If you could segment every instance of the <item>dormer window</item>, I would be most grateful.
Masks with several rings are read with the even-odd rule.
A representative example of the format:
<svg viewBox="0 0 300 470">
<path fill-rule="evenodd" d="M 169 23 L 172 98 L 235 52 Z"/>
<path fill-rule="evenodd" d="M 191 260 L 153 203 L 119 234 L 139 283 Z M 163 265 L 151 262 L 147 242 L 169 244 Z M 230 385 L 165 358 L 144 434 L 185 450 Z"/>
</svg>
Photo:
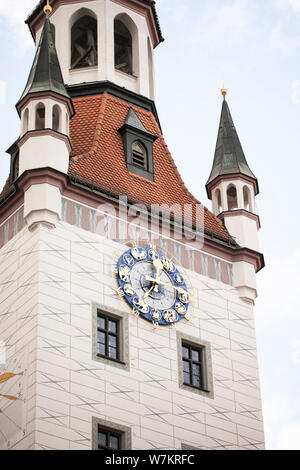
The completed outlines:
<svg viewBox="0 0 300 470">
<path fill-rule="evenodd" d="M 18 178 L 20 173 L 19 158 L 19 153 L 18 142 L 17 140 L 7 151 L 10 155 L 10 184 L 13 184 Z"/>
<path fill-rule="evenodd" d="M 148 179 L 154 182 L 153 142 L 159 137 L 147 130 L 134 110 L 130 108 L 124 124 L 119 130 L 119 131 L 123 138 L 124 154 L 128 171 L 137 175 Z"/>
<path fill-rule="evenodd" d="M 132 145 L 132 164 L 136 166 L 145 170 L 147 170 L 148 165 L 147 158 L 147 153 L 146 149 L 143 144 L 137 141 L 135 141 Z"/>
</svg>

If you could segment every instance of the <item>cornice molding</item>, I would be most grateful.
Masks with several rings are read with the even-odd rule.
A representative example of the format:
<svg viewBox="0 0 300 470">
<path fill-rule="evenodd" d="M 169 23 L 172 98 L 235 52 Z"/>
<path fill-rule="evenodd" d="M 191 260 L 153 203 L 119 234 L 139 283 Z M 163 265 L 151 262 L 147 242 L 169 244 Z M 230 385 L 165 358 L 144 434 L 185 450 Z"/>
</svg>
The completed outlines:
<svg viewBox="0 0 300 470">
<path fill-rule="evenodd" d="M 223 220 L 227 217 L 245 216 L 246 217 L 255 221 L 256 221 L 258 231 L 261 227 L 260 218 L 258 215 L 248 211 L 244 209 L 239 209 L 237 210 L 229 211 L 225 211 L 219 214 L 218 217 L 219 218 L 222 220 Z"/>
<path fill-rule="evenodd" d="M 55 93 L 51 91 L 46 91 L 44 92 L 31 92 L 26 95 L 21 101 L 17 103 L 16 108 L 18 112 L 19 116 L 21 116 L 22 111 L 30 101 L 34 100 L 51 98 L 56 101 L 67 106 L 68 111 L 70 116 L 70 118 L 74 116 L 75 112 L 73 104 L 71 99 L 57 93 Z"/>
<path fill-rule="evenodd" d="M 72 146 L 69 137 L 65 134 L 63 134 L 59 132 L 49 128 L 45 128 L 47 129 L 35 130 L 31 130 L 26 132 L 17 142 L 17 144 L 19 148 L 23 145 L 31 138 L 46 136 L 50 136 L 58 139 L 66 143 L 66 145 L 70 154 L 72 150 Z"/>
<path fill-rule="evenodd" d="M 154 47 L 157 47 L 160 43 L 164 41 L 154 1 L 150 0 L 111 0 L 145 16 L 148 24 L 149 30 Z M 45 0 L 40 0 L 40 1 L 28 17 L 25 22 L 28 26 L 34 40 L 36 41 L 37 30 L 42 26 L 44 19 L 43 7 L 47 4 Z M 51 0 L 50 3 L 54 13 L 61 5 L 69 4 L 71 0 Z M 87 2 L 92 0 L 72 0 L 73 4 Z"/>
<path fill-rule="evenodd" d="M 100 95 L 106 93 L 114 97 L 122 100 L 133 105 L 152 112 L 161 130 L 161 127 L 155 103 L 154 101 L 146 97 L 119 86 L 109 81 L 96 81 L 98 82 L 83 83 L 81 84 L 67 85 L 66 88 L 69 94 L 72 99 L 87 96 L 95 96 Z"/>
<path fill-rule="evenodd" d="M 212 198 L 212 192 L 213 190 L 220 182 L 225 181 L 241 180 L 253 186 L 255 194 L 255 196 L 259 194 L 259 188 L 257 180 L 254 179 L 249 177 L 242 174 L 230 174 L 226 175 L 223 175 L 219 176 L 206 185 L 207 194 L 209 199 L 211 200 Z"/>
<path fill-rule="evenodd" d="M 69 176 L 51 168 L 39 168 L 41 169 L 29 170 L 21 175 L 15 183 L 17 190 L 10 198 L 7 203 L 0 208 L 0 220 L 5 219 L 4 215 L 8 213 L 9 209 L 11 213 L 13 207 L 17 207 L 17 201 L 23 200 L 23 194 L 31 185 L 45 183 L 53 185 L 59 188 L 62 195 L 69 198 L 96 209 L 99 205 L 108 201 L 118 207 L 117 200 L 113 195 L 101 194 L 93 192 L 87 188 L 72 182 Z M 242 261 L 253 265 L 256 272 L 260 271 L 265 265 L 263 254 L 247 248 L 229 245 L 215 238 L 213 239 L 207 235 L 204 235 L 204 245 L 201 250 L 207 253 L 233 263 Z M 14 194 L 19 199 L 15 199 Z M 190 244 L 187 242 L 187 246 Z"/>
</svg>

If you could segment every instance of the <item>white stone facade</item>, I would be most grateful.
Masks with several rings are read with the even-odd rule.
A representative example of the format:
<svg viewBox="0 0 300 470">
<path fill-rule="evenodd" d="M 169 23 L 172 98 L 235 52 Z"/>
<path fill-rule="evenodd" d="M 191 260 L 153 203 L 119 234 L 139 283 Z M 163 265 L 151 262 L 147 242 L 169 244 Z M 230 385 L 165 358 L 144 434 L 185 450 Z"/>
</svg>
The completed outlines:
<svg viewBox="0 0 300 470">
<path fill-rule="evenodd" d="M 135 317 L 122 299 L 117 296 L 111 273 L 113 258 L 120 245 L 98 234 L 89 232 L 61 221 L 53 231 L 39 225 L 32 233 L 25 227 L 0 249 L 0 337 L 7 345 L 7 366 L 0 366 L 0 373 L 25 373 L 12 378 L 0 386 L 0 393 L 4 395 L 20 393 L 15 401 L 0 396 L 0 449 L 92 449 L 92 422 L 96 419 L 131 428 L 132 450 L 193 448 L 204 449 L 264 449 L 264 439 L 253 311 L 253 305 L 240 299 L 238 291 L 232 286 L 191 271 L 187 272 L 195 290 L 195 310 L 191 321 L 178 324 L 177 328 L 153 329 L 151 324 Z M 128 318 L 129 338 L 129 366 L 126 370 L 94 360 L 92 350 L 93 304 L 109 310 L 119 311 Z M 178 333 L 210 344 L 212 356 L 213 397 L 204 396 L 179 387 Z M 17 389 L 10 391 L 13 384 Z"/>
</svg>

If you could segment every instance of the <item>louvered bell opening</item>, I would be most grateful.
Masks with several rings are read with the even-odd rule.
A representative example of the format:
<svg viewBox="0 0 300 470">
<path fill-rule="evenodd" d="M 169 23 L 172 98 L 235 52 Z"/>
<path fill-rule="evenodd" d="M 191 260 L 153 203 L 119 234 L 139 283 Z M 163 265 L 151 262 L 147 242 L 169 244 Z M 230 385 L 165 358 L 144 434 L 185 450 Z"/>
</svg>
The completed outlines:
<svg viewBox="0 0 300 470">
<path fill-rule="evenodd" d="M 132 146 L 132 161 L 133 165 L 134 165 L 145 170 L 147 170 L 147 154 L 146 150 L 142 144 L 138 142 L 134 142 Z"/>
</svg>

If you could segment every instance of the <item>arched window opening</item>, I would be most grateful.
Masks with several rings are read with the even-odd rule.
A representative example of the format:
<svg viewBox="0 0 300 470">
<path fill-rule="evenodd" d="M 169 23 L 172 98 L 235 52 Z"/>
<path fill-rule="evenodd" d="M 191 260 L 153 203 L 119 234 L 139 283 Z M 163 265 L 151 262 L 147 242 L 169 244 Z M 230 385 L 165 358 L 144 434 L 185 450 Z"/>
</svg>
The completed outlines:
<svg viewBox="0 0 300 470">
<path fill-rule="evenodd" d="M 132 164 L 136 166 L 145 170 L 148 170 L 147 153 L 146 149 L 143 145 L 143 144 L 137 141 L 134 141 L 132 145 Z"/>
<path fill-rule="evenodd" d="M 39 103 L 36 108 L 36 112 L 35 127 L 36 130 L 45 129 L 45 106 L 43 103 Z"/>
<path fill-rule="evenodd" d="M 53 107 L 52 114 L 52 126 L 53 130 L 60 132 L 61 132 L 61 111 L 59 106 L 58 105 L 54 105 Z"/>
<path fill-rule="evenodd" d="M 227 190 L 228 208 L 229 211 L 234 210 L 235 210 L 238 208 L 237 195 L 237 191 L 235 186 L 233 185 L 231 185 Z"/>
<path fill-rule="evenodd" d="M 27 107 L 23 114 L 23 118 L 22 133 L 24 134 L 28 131 L 29 123 L 29 111 Z"/>
<path fill-rule="evenodd" d="M 217 189 L 215 194 L 217 210 L 219 215 L 222 211 L 221 194 L 221 193 L 219 189 Z"/>
<path fill-rule="evenodd" d="M 250 211 L 250 192 L 248 187 L 246 186 L 244 186 L 243 191 L 244 205 L 244 209 L 248 211 Z"/>
<path fill-rule="evenodd" d="M 19 174 L 19 152 L 18 152 L 14 159 L 12 175 L 13 181 L 14 181 L 18 178 Z"/>
<path fill-rule="evenodd" d="M 116 69 L 128 74 L 133 74 L 133 59 L 132 42 L 132 38 L 131 34 L 128 29 L 121 20 L 115 20 L 114 25 L 114 31 L 115 53 L 115 67 Z"/>
<path fill-rule="evenodd" d="M 98 63 L 98 48 L 97 43 L 98 39 L 97 28 L 97 20 L 89 16 L 84 16 L 75 22 L 71 30 L 71 68 L 74 69 L 85 67 L 96 66 Z"/>
</svg>

